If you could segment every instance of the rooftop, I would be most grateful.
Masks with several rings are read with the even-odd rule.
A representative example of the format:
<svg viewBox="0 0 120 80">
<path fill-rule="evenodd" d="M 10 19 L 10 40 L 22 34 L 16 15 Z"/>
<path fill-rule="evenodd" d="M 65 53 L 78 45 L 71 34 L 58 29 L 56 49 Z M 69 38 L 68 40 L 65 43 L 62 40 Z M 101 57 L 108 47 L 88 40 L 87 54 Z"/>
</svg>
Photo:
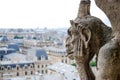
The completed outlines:
<svg viewBox="0 0 120 80">
<path fill-rule="evenodd" d="M 48 56 L 45 50 L 46 49 L 38 48 L 30 48 L 32 49 L 28 49 L 27 52 L 27 56 L 32 59 L 35 57 L 37 57 L 38 61 L 39 59 L 40 61 L 43 56 L 46 60 L 48 60 Z"/>
<path fill-rule="evenodd" d="M 12 54 L 8 54 L 3 57 L 9 59 L 11 60 L 15 60 L 24 61 L 26 60 L 26 55 L 18 53 L 10 53 Z"/>
<path fill-rule="evenodd" d="M 33 61 L 18 61 L 20 62 L 16 61 L 4 61 L 0 62 L 1 65 L 5 65 L 14 64 L 22 64 L 29 63 L 33 63 Z"/>
<path fill-rule="evenodd" d="M 67 49 L 63 48 L 51 47 L 45 47 L 46 50 L 54 51 L 59 52 L 66 52 L 66 50 Z"/>
<path fill-rule="evenodd" d="M 72 72 L 76 72 L 76 68 L 74 66 L 66 64 L 59 62 L 58 63 L 48 66 L 48 69 L 52 70 L 56 72 L 61 73 Z"/>
<path fill-rule="evenodd" d="M 9 41 L 7 37 L 8 36 L 2 36 L 0 39 L 1 42 L 5 42 Z"/>
</svg>

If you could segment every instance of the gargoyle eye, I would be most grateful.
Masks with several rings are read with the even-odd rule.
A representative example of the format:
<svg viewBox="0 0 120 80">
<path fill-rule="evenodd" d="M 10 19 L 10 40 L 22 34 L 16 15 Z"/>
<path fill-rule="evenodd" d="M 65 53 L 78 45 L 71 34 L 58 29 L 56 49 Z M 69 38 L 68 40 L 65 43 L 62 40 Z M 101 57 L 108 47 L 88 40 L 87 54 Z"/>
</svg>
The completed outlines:
<svg viewBox="0 0 120 80">
<path fill-rule="evenodd" d="M 69 35 L 70 33 L 69 28 L 67 32 Z"/>
</svg>

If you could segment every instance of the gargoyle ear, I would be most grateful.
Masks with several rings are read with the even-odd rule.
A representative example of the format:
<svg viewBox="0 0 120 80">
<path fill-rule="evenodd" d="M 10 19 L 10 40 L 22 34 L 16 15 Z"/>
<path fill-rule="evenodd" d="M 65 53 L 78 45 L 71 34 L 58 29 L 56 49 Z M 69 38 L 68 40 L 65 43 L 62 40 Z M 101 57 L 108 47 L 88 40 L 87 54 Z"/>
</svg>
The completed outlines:
<svg viewBox="0 0 120 80">
<path fill-rule="evenodd" d="M 77 23 L 72 20 L 70 20 L 71 25 L 75 27 L 79 24 Z"/>
<path fill-rule="evenodd" d="M 88 42 L 90 41 L 91 37 L 91 32 L 89 28 L 83 28 L 81 34 L 82 37 L 81 37 L 84 43 L 86 49 L 87 47 L 88 49 Z"/>
</svg>

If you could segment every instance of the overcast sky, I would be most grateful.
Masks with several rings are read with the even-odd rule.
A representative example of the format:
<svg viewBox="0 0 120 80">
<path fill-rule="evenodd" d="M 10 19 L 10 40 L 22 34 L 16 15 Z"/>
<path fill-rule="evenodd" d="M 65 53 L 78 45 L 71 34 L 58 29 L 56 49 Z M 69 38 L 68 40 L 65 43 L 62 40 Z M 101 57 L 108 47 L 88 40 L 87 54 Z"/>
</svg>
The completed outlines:
<svg viewBox="0 0 120 80">
<path fill-rule="evenodd" d="M 74 19 L 75 19 L 77 14 L 80 0 L 0 0 L 0 28 L 38 28 L 36 27 L 43 28 L 45 27 L 50 28 L 56 28 L 69 27 L 70 25 L 69 20 Z M 94 5 L 93 0 L 90 1 L 92 1 L 91 14 L 100 18 L 108 25 L 110 25 L 110 24 L 104 13 L 101 11 Z"/>
</svg>

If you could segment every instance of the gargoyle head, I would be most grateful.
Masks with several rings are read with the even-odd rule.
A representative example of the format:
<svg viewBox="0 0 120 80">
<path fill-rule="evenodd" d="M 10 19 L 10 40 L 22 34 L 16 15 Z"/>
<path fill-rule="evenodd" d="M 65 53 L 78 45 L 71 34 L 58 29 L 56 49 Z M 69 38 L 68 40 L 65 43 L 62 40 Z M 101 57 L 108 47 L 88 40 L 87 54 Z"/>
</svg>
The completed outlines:
<svg viewBox="0 0 120 80">
<path fill-rule="evenodd" d="M 107 37 L 105 33 L 109 33 L 104 31 L 105 27 L 105 26 L 102 22 L 102 21 L 97 18 L 90 16 L 88 16 L 80 19 L 77 19 L 73 21 L 73 20 L 70 21 L 71 25 L 71 26 L 68 30 L 68 36 L 66 40 L 66 48 L 67 54 L 69 58 L 74 59 L 76 57 L 82 57 L 84 56 L 91 57 L 89 56 L 93 57 L 95 53 L 98 53 L 99 48 L 103 45 L 105 38 L 102 37 Z"/>
<path fill-rule="evenodd" d="M 68 56 L 73 59 L 73 57 L 75 57 L 76 55 L 76 57 L 84 55 L 83 54 L 83 50 L 88 49 L 88 45 L 91 38 L 91 33 L 90 29 L 86 26 L 86 28 L 84 24 L 75 22 L 71 20 L 70 22 L 72 26 L 72 28 L 71 26 L 68 30 L 68 36 L 66 40 L 66 45 Z"/>
</svg>

